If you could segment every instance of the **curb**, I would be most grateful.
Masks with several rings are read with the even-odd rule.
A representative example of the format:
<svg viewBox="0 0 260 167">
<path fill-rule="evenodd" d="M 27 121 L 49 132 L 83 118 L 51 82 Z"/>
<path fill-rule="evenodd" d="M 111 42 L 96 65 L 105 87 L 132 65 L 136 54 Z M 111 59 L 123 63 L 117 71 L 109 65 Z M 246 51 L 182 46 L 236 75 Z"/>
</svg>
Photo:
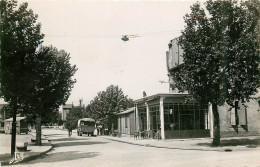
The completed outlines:
<svg viewBox="0 0 260 167">
<path fill-rule="evenodd" d="M 52 144 L 50 145 L 51 147 L 45 151 L 41 152 L 40 153 L 25 157 L 22 161 L 18 162 L 20 163 L 32 160 L 37 158 L 43 155 L 44 155 L 53 149 L 53 145 Z"/>
<path fill-rule="evenodd" d="M 159 146 L 147 144 L 143 144 L 135 143 L 127 141 L 117 140 L 119 139 L 114 139 L 103 137 L 100 136 L 100 137 L 108 140 L 115 141 L 119 142 L 124 143 L 135 145 L 147 147 L 162 148 L 167 149 L 171 149 L 186 150 L 202 151 L 213 151 L 222 152 L 226 152 L 227 149 L 231 150 L 229 148 L 225 148 L 213 149 L 209 150 L 211 149 L 207 149 L 191 148 L 185 148 L 175 147 Z"/>
<path fill-rule="evenodd" d="M 27 156 L 22 160 L 12 164 L 9 164 L 9 161 L 1 161 L 0 163 L 0 167 L 1 165 L 3 166 L 14 165 L 28 161 L 35 159 L 43 155 L 44 155 L 53 149 L 53 145 L 49 142 L 49 139 L 48 141 L 50 145 L 50 148 L 45 151 L 38 153 L 28 156 Z"/>
</svg>

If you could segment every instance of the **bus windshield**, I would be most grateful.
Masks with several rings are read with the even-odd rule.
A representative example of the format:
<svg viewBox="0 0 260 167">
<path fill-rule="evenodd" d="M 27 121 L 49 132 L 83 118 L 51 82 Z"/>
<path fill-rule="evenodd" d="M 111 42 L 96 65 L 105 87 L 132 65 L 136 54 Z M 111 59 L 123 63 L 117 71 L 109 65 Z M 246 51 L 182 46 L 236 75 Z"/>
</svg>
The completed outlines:
<svg viewBox="0 0 260 167">
<path fill-rule="evenodd" d="M 94 126 L 95 124 L 95 122 L 83 121 L 81 121 L 81 125 L 83 125 Z"/>
</svg>

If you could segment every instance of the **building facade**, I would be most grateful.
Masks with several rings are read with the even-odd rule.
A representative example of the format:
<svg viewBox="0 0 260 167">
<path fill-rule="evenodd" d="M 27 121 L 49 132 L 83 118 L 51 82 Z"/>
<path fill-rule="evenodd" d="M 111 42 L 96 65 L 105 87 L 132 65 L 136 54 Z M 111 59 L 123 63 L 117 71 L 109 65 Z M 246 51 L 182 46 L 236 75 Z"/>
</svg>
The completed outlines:
<svg viewBox="0 0 260 167">
<path fill-rule="evenodd" d="M 245 106 L 243 105 L 239 102 L 238 104 L 238 108 L 230 110 L 230 106 L 226 104 L 218 107 L 218 112 L 219 110 L 221 136 L 224 137 L 230 137 L 251 136 L 259 136 L 260 134 L 260 113 L 259 104 L 257 100 L 250 100 L 249 102 L 245 103 Z M 259 98 L 260 94 L 259 92 L 258 92 L 259 93 L 254 96 Z M 210 135 L 213 136 L 213 134 Z"/>
<path fill-rule="evenodd" d="M 169 44 L 168 43 L 169 49 L 170 50 L 166 51 L 166 62 L 168 74 L 169 89 L 169 93 L 178 93 L 178 90 L 176 89 L 174 89 L 170 86 L 174 84 L 174 82 L 171 76 L 170 71 L 177 70 L 178 70 L 179 65 L 183 64 L 183 51 L 178 43 L 178 38 L 174 38 L 176 39 L 171 40 Z M 186 91 L 185 93 L 187 93 Z"/>
<path fill-rule="evenodd" d="M 203 105 L 195 103 L 194 101 L 187 101 L 188 94 L 182 94 L 164 93 L 162 94 L 158 94 L 146 97 L 141 99 L 135 100 L 135 123 L 137 131 L 147 131 L 150 137 L 152 137 L 159 130 L 162 139 L 183 138 L 210 137 L 210 129 L 211 124 L 210 120 L 208 113 L 208 105 L 206 104 Z"/>
<path fill-rule="evenodd" d="M 128 109 L 117 114 L 118 118 L 118 131 L 125 135 L 134 135 L 135 131 L 136 131 L 135 124 L 135 119 L 134 115 L 135 107 L 131 107 L 133 108 L 128 108 Z"/>
</svg>

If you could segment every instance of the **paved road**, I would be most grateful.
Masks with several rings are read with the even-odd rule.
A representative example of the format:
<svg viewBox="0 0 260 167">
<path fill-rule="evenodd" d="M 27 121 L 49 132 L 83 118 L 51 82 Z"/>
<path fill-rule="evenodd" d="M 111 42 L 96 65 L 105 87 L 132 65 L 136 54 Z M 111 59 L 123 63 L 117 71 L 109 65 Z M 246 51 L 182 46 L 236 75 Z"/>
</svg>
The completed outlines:
<svg viewBox="0 0 260 167">
<path fill-rule="evenodd" d="M 49 135 L 47 136 L 52 142 L 55 148 L 45 156 L 32 161 L 25 162 L 14 166 L 21 167 L 53 167 L 76 167 L 83 166 L 94 167 L 148 167 L 146 166 L 153 167 L 194 166 L 244 166 L 260 166 L 259 151 L 226 152 L 192 151 L 167 149 L 147 147 L 132 145 L 104 139 L 97 137 L 77 136 L 74 134 L 70 139 L 65 131 L 53 131 L 55 135 L 48 131 Z"/>
</svg>

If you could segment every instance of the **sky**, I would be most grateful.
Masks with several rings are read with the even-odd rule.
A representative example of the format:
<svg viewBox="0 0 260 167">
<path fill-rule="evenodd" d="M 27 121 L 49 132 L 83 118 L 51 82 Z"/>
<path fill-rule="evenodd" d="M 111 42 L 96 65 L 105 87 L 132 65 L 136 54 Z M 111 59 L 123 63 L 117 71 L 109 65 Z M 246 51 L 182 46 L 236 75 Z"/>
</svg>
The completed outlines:
<svg viewBox="0 0 260 167">
<path fill-rule="evenodd" d="M 77 81 L 72 90 L 71 95 L 67 102 L 79 105 L 79 99 L 83 99 L 83 104 L 88 105 L 91 100 L 96 96 L 99 91 L 103 91 L 112 84 L 117 85 L 122 89 L 125 95 L 135 100 L 141 98 L 144 90 L 148 96 L 158 93 L 169 93 L 169 83 L 162 84 L 158 81 L 168 81 L 166 62 L 166 54 L 170 40 L 179 36 L 184 28 L 184 23 L 183 16 L 190 11 L 190 7 L 195 1 L 102 1 L 64 0 L 18 0 L 18 3 L 27 2 L 35 14 L 38 14 L 38 21 L 43 25 L 41 30 L 45 35 L 43 46 L 52 45 L 69 53 L 71 58 L 71 64 L 75 64 L 78 69 L 74 77 Z M 121 40 L 122 35 L 138 35 L 125 42 Z"/>
</svg>

